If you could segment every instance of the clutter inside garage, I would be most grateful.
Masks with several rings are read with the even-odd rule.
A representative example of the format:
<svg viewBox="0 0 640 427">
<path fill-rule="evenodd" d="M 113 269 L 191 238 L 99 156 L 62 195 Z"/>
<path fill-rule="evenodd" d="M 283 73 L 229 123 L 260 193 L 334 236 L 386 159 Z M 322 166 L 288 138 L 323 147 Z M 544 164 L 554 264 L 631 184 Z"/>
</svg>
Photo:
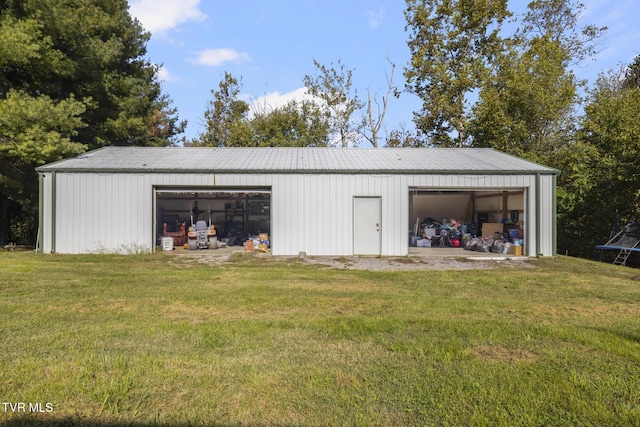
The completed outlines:
<svg viewBox="0 0 640 427">
<path fill-rule="evenodd" d="M 252 250 L 268 251 L 271 245 L 269 240 L 271 219 L 270 213 L 271 196 L 269 191 L 251 191 L 245 192 L 200 190 L 196 191 L 182 190 L 162 190 L 156 192 L 156 234 L 158 242 L 166 251 L 180 246 L 190 250 L 205 249 L 215 249 L 226 246 L 245 246 L 249 240 L 252 244 Z"/>
<path fill-rule="evenodd" d="M 493 190 L 479 191 L 444 191 L 413 189 L 410 193 L 410 221 L 412 228 L 409 232 L 409 245 L 413 247 L 428 248 L 461 248 L 472 251 L 500 253 L 515 255 L 523 255 L 525 214 L 524 190 L 497 191 Z"/>
</svg>

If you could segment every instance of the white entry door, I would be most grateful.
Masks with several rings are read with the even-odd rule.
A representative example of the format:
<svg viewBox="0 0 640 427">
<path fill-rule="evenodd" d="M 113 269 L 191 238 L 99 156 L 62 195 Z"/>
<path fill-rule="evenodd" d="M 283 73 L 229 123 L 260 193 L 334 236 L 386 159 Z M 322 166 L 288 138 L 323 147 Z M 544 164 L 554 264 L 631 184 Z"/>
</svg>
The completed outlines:
<svg viewBox="0 0 640 427">
<path fill-rule="evenodd" d="M 381 201 L 380 197 L 354 197 L 354 224 L 353 228 L 354 232 L 353 238 L 354 244 L 354 255 L 381 255 Z"/>
</svg>

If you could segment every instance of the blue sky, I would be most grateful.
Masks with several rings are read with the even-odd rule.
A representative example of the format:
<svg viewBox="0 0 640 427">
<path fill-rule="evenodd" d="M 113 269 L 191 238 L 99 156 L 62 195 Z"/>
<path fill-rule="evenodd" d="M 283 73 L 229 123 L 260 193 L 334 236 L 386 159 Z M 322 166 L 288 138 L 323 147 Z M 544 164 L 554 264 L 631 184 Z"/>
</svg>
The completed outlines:
<svg viewBox="0 0 640 427">
<path fill-rule="evenodd" d="M 368 91 L 380 101 L 387 91 L 387 75 L 391 71 L 390 60 L 397 65 L 393 83 L 400 88 L 404 87 L 403 69 L 410 59 L 404 15 L 405 2 L 400 0 L 275 0 L 269 2 L 256 0 L 129 0 L 130 11 L 153 36 L 147 46 L 149 61 L 162 65 L 163 90 L 173 101 L 181 120 L 189 120 L 185 135 L 189 140 L 204 131 L 203 117 L 208 101 L 212 99 L 211 90 L 216 89 L 226 70 L 242 80 L 242 95 L 248 102 L 275 107 L 289 100 L 302 96 L 304 75 L 317 75 L 313 59 L 327 66 L 339 60 L 353 70 L 353 85 L 362 100 L 366 100 Z M 576 66 L 574 70 L 579 77 L 594 81 L 599 73 L 631 62 L 640 52 L 640 0 L 581 0 L 587 6 L 581 23 L 609 27 L 596 57 Z M 409 94 L 403 94 L 399 99 L 391 98 L 385 120 L 385 129 L 413 128 L 412 112 L 420 109 L 420 100 Z M 522 10 L 527 2 L 510 0 L 510 8 Z"/>
</svg>

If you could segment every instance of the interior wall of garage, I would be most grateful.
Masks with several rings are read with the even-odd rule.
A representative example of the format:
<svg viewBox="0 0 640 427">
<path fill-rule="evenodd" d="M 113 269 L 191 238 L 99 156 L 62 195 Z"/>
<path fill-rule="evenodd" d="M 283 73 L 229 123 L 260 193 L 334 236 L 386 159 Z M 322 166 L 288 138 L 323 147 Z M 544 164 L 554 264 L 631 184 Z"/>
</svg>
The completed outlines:
<svg viewBox="0 0 640 427">
<path fill-rule="evenodd" d="M 504 218 L 510 218 L 513 211 L 518 212 L 518 221 L 525 222 L 525 202 L 523 189 L 514 189 L 507 191 L 484 190 L 475 191 L 461 190 L 444 191 L 421 189 L 411 189 L 411 204 L 410 221 L 414 222 L 417 217 L 424 218 L 428 217 L 440 221 L 445 218 L 454 218 L 460 222 L 478 222 L 477 213 L 484 213 L 488 215 L 488 222 L 500 222 Z"/>
</svg>

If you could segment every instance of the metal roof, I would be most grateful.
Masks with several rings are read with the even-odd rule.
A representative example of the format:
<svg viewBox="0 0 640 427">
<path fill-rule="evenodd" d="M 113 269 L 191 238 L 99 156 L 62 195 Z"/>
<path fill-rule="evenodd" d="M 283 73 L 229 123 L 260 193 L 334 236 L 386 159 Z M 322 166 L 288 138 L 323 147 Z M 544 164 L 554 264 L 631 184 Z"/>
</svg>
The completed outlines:
<svg viewBox="0 0 640 427">
<path fill-rule="evenodd" d="M 463 174 L 559 174 L 558 170 L 535 163 L 489 148 L 301 148 L 279 147 L 249 148 L 223 148 L 129 147 L 109 146 L 82 154 L 74 158 L 63 160 L 36 168 L 40 172 L 56 172 L 187 173 L 219 173 L 350 174 L 448 174 L 452 173 Z"/>
</svg>

